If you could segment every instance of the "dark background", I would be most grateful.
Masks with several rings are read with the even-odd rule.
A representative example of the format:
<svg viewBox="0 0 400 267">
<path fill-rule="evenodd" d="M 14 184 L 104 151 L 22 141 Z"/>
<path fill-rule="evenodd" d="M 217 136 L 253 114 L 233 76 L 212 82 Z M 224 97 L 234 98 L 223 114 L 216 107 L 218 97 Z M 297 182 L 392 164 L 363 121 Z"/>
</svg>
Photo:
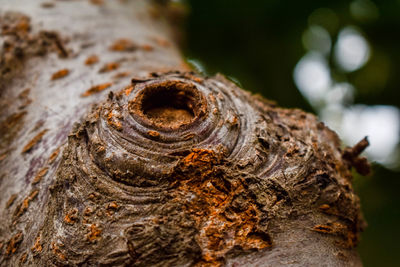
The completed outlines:
<svg viewBox="0 0 400 267">
<path fill-rule="evenodd" d="M 332 76 L 338 81 L 345 81 L 353 85 L 355 89 L 352 104 L 385 105 L 400 107 L 400 0 L 382 1 L 359 0 L 353 1 L 326 1 L 322 0 L 308 1 L 250 0 L 246 1 L 228 0 L 183 1 L 188 11 L 185 25 L 186 31 L 186 42 L 185 55 L 190 63 L 200 71 L 210 75 L 220 72 L 230 77 L 247 90 L 259 93 L 285 107 L 296 107 L 318 114 L 319 108 L 313 105 L 300 93 L 293 79 L 293 72 L 296 65 L 307 52 L 302 42 L 303 33 L 312 23 L 321 26 L 330 34 L 332 45 L 337 41 L 339 31 L 350 24 L 357 27 L 368 42 L 372 52 L 369 61 L 361 68 L 352 72 L 344 72 L 334 63 L 332 51 L 327 56 Z M 354 186 L 361 199 L 364 214 L 369 226 L 362 235 L 362 240 L 358 248 L 365 266 L 399 266 L 400 244 L 400 200 L 399 193 L 400 187 L 399 164 L 393 164 L 389 167 L 374 163 L 372 176 L 364 177 L 355 175 Z M 353 2 L 367 9 L 367 13 L 356 16 L 352 14 L 350 6 Z M 326 16 L 315 17 L 316 10 L 322 9 L 329 11 Z"/>
</svg>

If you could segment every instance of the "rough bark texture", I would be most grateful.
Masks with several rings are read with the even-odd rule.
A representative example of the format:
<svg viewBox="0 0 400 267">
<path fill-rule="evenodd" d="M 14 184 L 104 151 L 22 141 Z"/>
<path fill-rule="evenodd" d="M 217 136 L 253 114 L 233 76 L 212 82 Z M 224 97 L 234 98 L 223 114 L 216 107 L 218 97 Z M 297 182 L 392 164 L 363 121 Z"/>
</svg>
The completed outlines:
<svg viewBox="0 0 400 267">
<path fill-rule="evenodd" d="M 351 165 L 364 173 L 368 171 L 366 162 L 358 157 L 367 141 L 361 143 L 353 149 L 341 150 L 339 138 L 312 115 L 299 111 L 279 108 L 273 103 L 242 90 L 222 76 L 204 77 L 188 72 L 176 47 L 164 16 L 167 7 L 156 7 L 145 1 L 60 1 L 50 3 L 0 0 L 2 36 L 1 68 L 0 213 L 0 265 L 5 266 L 31 265 L 36 266 L 220 266 L 357 266 L 361 264 L 354 249 L 363 226 L 358 199 L 351 186 Z"/>
</svg>

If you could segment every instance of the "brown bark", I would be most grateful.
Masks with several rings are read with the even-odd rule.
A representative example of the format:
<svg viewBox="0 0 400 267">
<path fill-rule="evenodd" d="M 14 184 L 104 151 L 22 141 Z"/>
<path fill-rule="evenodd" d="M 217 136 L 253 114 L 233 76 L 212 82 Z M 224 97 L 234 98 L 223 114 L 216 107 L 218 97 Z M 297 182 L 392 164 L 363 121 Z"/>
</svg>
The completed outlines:
<svg viewBox="0 0 400 267">
<path fill-rule="evenodd" d="M 352 164 L 364 173 L 368 171 L 366 162 L 358 157 L 365 146 L 365 140 L 353 149 L 341 150 L 339 138 L 312 115 L 298 110 L 281 109 L 271 102 L 242 90 L 222 76 L 204 77 L 188 71 L 173 40 L 173 33 L 163 15 L 168 7 L 155 5 L 145 1 L 59 1 L 43 4 L 31 1 L 5 1 L 1 2 L 1 21 L 3 46 L 1 54 L 1 68 L 0 213 L 0 264 L 6 266 L 28 265 L 33 266 L 181 266 L 199 265 L 210 266 L 361 266 L 354 248 L 363 225 L 358 199 L 352 190 L 350 169 Z"/>
</svg>

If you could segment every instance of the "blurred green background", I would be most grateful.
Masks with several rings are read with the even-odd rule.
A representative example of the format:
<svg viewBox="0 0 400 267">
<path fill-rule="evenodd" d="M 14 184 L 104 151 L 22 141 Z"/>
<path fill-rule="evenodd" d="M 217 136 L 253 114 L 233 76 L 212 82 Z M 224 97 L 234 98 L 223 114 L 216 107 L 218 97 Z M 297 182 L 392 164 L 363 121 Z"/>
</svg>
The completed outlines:
<svg viewBox="0 0 400 267">
<path fill-rule="evenodd" d="M 368 177 L 355 176 L 354 182 L 355 188 L 361 199 L 363 211 L 369 226 L 363 234 L 358 248 L 365 266 L 400 266 L 400 183 L 399 144 L 400 112 L 400 0 L 377 1 L 365 0 L 346 1 L 338 0 L 299 1 L 257 0 L 242 1 L 231 0 L 182 1 L 189 10 L 186 22 L 185 52 L 188 62 L 200 71 L 210 75 L 221 72 L 248 90 L 259 93 L 285 107 L 297 107 L 315 113 L 332 128 L 339 132 L 345 143 L 352 145 L 368 134 L 371 145 L 366 152 L 373 164 L 373 174 Z"/>
</svg>

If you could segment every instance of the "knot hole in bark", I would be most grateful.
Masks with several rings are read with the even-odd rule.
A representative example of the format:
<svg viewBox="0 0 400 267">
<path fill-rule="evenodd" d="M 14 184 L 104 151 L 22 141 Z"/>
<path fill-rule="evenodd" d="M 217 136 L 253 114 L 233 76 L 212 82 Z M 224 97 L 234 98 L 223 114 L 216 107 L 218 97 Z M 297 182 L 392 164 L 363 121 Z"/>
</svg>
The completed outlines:
<svg viewBox="0 0 400 267">
<path fill-rule="evenodd" d="M 184 125 L 190 124 L 200 117 L 205 114 L 206 104 L 205 99 L 198 89 L 193 84 L 179 81 L 163 81 L 165 82 L 147 85 L 145 89 L 141 91 L 133 101 L 134 102 L 131 106 L 135 110 L 130 110 L 139 115 L 149 123 L 161 128 L 176 129 Z"/>
</svg>

